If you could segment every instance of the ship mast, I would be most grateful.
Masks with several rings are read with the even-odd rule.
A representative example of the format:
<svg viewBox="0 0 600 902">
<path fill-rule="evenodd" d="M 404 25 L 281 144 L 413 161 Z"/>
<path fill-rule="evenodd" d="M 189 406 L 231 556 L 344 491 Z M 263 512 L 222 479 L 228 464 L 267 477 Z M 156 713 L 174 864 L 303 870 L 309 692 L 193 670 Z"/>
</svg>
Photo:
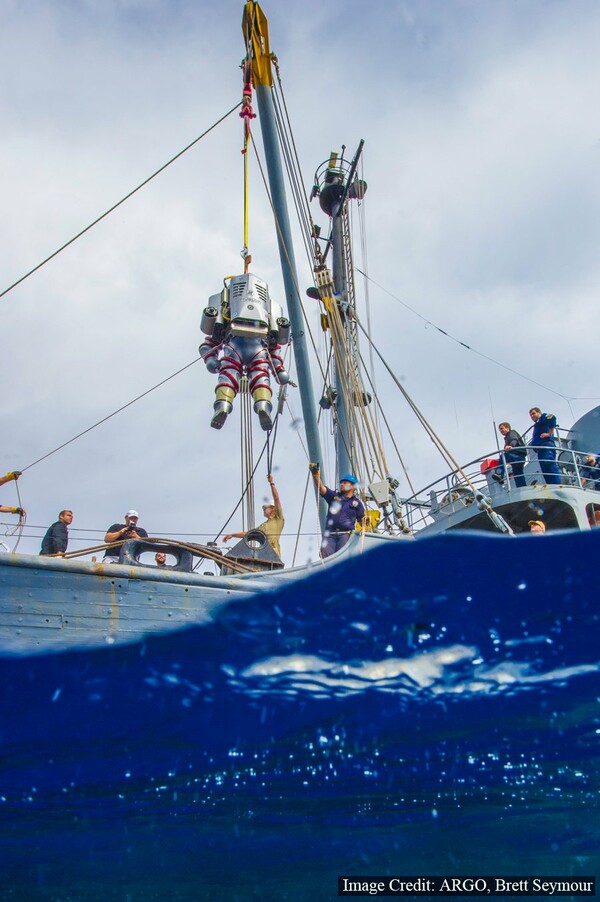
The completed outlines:
<svg viewBox="0 0 600 902">
<path fill-rule="evenodd" d="M 350 164 L 336 153 L 332 153 L 329 160 L 320 167 L 316 174 L 312 197 L 318 196 L 321 209 L 331 218 L 331 233 L 319 267 L 315 274 L 320 290 L 315 296 L 329 295 L 330 313 L 335 305 L 340 331 L 338 346 L 339 352 L 334 355 L 329 402 L 335 407 L 337 476 L 356 472 L 358 468 L 352 433 L 352 406 L 368 405 L 370 398 L 363 389 L 359 372 L 354 281 L 348 206 L 349 200 L 365 197 L 366 183 L 356 177 L 357 168 L 364 144 L 362 140 Z M 325 264 L 330 248 L 332 253 L 331 275 Z M 329 326 L 333 317 L 329 315 Z"/>
</svg>

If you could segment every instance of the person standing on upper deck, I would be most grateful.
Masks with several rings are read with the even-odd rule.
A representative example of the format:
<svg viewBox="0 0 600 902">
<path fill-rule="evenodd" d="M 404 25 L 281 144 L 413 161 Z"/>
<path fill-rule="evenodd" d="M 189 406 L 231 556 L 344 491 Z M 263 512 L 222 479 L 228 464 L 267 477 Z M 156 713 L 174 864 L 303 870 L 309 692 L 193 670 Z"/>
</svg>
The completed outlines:
<svg viewBox="0 0 600 902">
<path fill-rule="evenodd" d="M 498 428 L 504 439 L 504 458 L 507 463 L 511 465 L 514 482 L 516 487 L 525 487 L 526 481 L 523 472 L 524 467 L 527 457 L 527 453 L 523 439 L 516 430 L 512 429 L 510 423 L 506 422 L 501 422 Z M 500 463 L 491 477 L 502 484 L 504 481 L 504 464 Z"/>
<path fill-rule="evenodd" d="M 557 426 L 556 418 L 553 414 L 543 413 L 539 407 L 532 407 L 529 412 L 534 424 L 532 434 L 531 444 L 534 448 L 539 459 L 541 471 L 547 484 L 560 485 L 560 471 L 556 459 L 556 447 L 554 432 Z"/>
<path fill-rule="evenodd" d="M 365 510 L 363 504 L 355 495 L 355 487 L 358 481 L 354 475 L 350 474 L 340 477 L 340 491 L 336 492 L 324 485 L 320 478 L 320 469 L 318 463 L 311 463 L 309 467 L 318 491 L 327 503 L 329 508 L 324 536 L 321 545 L 321 558 L 327 557 L 344 547 L 357 524 L 362 522 L 365 517 Z"/>
</svg>

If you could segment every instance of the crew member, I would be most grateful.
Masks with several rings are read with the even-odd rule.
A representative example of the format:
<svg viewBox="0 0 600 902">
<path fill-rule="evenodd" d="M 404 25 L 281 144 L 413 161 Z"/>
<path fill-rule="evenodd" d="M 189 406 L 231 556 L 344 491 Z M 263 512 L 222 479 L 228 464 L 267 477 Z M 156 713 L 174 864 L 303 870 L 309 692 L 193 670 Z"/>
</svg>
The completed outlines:
<svg viewBox="0 0 600 902">
<path fill-rule="evenodd" d="M 40 553 L 40 555 L 47 556 L 64 556 L 68 546 L 68 527 L 71 523 L 73 519 L 73 513 L 69 510 L 62 510 L 58 516 L 58 520 L 49 527 L 43 538 Z"/>
<path fill-rule="evenodd" d="M 277 555 L 281 560 L 280 537 L 285 523 L 280 498 L 277 490 L 275 486 L 273 476 L 269 473 L 267 478 L 271 489 L 273 500 L 273 504 L 266 504 L 262 506 L 263 513 L 265 517 L 265 521 L 256 528 L 264 533 L 269 543 Z M 233 538 L 242 538 L 247 534 L 243 532 L 229 533 L 223 537 L 223 541 L 226 542 Z"/>
<path fill-rule="evenodd" d="M 556 459 L 556 445 L 554 437 L 554 431 L 557 426 L 556 417 L 552 414 L 543 413 L 539 407 L 532 407 L 529 412 L 534 423 L 531 443 L 534 447 L 540 463 L 540 468 L 546 483 L 556 485 L 560 485 L 560 471 Z"/>
<path fill-rule="evenodd" d="M 584 459 L 585 465 L 580 468 L 580 473 L 582 485 L 586 485 L 591 489 L 598 491 L 600 490 L 600 455 L 588 453 Z"/>
<path fill-rule="evenodd" d="M 104 539 L 105 543 L 109 543 L 120 542 L 118 546 L 106 549 L 103 560 L 104 563 L 118 563 L 121 548 L 124 542 L 131 539 L 142 538 L 147 538 L 148 534 L 145 530 L 137 525 L 139 517 L 138 511 L 130 510 L 125 514 L 125 524 L 116 523 L 109 527 Z"/>
<path fill-rule="evenodd" d="M 321 547 L 321 557 L 327 557 L 344 547 L 355 528 L 357 523 L 363 523 L 365 516 L 365 510 L 363 504 L 355 495 L 355 488 L 358 482 L 356 477 L 351 474 L 340 477 L 340 490 L 336 492 L 324 485 L 320 478 L 320 468 L 318 463 L 311 463 L 309 467 L 317 489 L 328 505 L 329 510 L 326 523 L 326 527 Z"/>
<path fill-rule="evenodd" d="M 527 456 L 524 440 L 516 430 L 512 429 L 510 423 L 504 422 L 499 425 L 498 429 L 504 439 L 504 458 L 511 467 L 516 487 L 524 487 L 526 482 L 523 471 Z M 504 464 L 500 463 L 491 477 L 502 484 L 504 481 Z"/>
</svg>

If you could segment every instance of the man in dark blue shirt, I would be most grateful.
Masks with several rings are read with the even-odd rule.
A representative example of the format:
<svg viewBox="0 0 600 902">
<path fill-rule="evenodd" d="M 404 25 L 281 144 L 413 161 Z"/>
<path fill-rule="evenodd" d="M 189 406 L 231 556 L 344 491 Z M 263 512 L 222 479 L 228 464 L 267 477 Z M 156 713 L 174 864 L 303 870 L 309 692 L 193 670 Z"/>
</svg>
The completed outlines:
<svg viewBox="0 0 600 902">
<path fill-rule="evenodd" d="M 310 468 L 316 487 L 328 505 L 329 510 L 326 523 L 326 528 L 321 547 L 321 557 L 327 557 L 344 547 L 357 524 L 362 522 L 365 516 L 365 510 L 363 504 L 355 495 L 355 487 L 358 481 L 354 475 L 350 474 L 340 477 L 340 490 L 336 492 L 324 485 L 320 478 L 320 472 L 319 465 L 310 463 Z"/>
<path fill-rule="evenodd" d="M 512 429 L 510 423 L 506 422 L 501 422 L 498 428 L 504 439 L 504 459 L 506 463 L 511 465 L 512 473 L 516 487 L 525 487 L 526 481 L 523 472 L 527 456 L 527 452 L 525 448 L 523 439 L 516 430 Z M 502 484 L 504 480 L 504 464 L 501 462 L 496 469 L 495 473 L 491 477 Z"/>
<path fill-rule="evenodd" d="M 547 484 L 560 485 L 560 471 L 556 459 L 556 446 L 554 436 L 554 431 L 557 425 L 556 417 L 551 414 L 543 413 L 539 407 L 534 407 L 530 409 L 530 416 L 534 423 L 531 444 L 534 448 L 539 459 L 541 471 Z"/>
<path fill-rule="evenodd" d="M 40 555 L 49 556 L 62 556 L 66 552 L 68 545 L 68 527 L 71 523 L 73 519 L 73 513 L 69 510 L 64 510 L 59 513 L 58 520 L 49 527 L 43 538 L 40 553 Z"/>
</svg>

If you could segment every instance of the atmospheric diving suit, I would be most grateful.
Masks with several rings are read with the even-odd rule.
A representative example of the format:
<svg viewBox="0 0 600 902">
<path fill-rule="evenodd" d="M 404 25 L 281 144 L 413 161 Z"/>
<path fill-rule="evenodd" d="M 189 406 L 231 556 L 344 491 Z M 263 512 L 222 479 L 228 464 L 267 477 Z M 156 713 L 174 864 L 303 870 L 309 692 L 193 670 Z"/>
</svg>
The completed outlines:
<svg viewBox="0 0 600 902">
<path fill-rule="evenodd" d="M 291 381 L 280 356 L 281 346 L 290 343 L 290 323 L 282 315 L 281 307 L 270 298 L 268 284 L 250 273 L 232 277 L 221 293 L 210 297 L 208 306 L 203 312 L 200 328 L 206 337 L 198 349 L 209 372 L 219 374 L 211 426 L 216 429 L 221 428 L 232 409 L 233 402 L 238 391 L 241 377 L 246 374 L 261 428 L 266 431 L 273 427 L 270 376 L 271 371 L 280 385 Z"/>
</svg>

